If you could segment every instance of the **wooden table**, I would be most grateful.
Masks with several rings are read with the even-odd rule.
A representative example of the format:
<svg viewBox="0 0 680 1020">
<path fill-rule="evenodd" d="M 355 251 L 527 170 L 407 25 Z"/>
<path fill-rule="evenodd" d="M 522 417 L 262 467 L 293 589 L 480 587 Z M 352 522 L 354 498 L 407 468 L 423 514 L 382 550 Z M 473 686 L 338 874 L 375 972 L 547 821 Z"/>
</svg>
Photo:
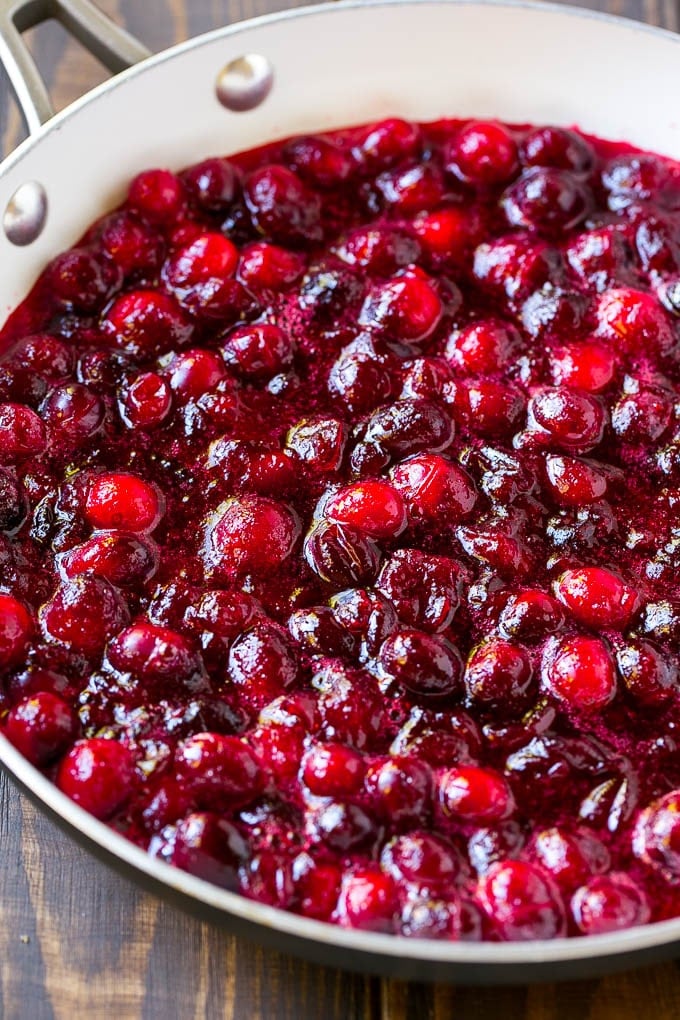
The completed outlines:
<svg viewBox="0 0 680 1020">
<path fill-rule="evenodd" d="M 513 1020 L 672 1020 L 680 1019 L 680 969 L 674 962 L 597 981 L 506 989 L 473 989 L 388 982 L 317 967 L 252 946 L 172 909 L 102 866 L 75 845 L 21 797 L 2 774 L 0 784 L 0 1016 L 6 1020 L 87 1020 L 131 1018 L 265 1020 L 481 1020 L 491 1017 Z M 214 27 L 296 4 L 293 0 L 102 0 L 99 5 L 155 50 Z M 59 27 L 51 23 L 32 32 L 31 44 L 59 109 L 106 76 L 95 60 L 71 43 Z M 674 0 L 587 0 L 584 4 L 679 30 L 680 15 Z M 22 126 L 3 77 L 0 81 L 0 135 L 6 152 L 21 138 Z"/>
</svg>

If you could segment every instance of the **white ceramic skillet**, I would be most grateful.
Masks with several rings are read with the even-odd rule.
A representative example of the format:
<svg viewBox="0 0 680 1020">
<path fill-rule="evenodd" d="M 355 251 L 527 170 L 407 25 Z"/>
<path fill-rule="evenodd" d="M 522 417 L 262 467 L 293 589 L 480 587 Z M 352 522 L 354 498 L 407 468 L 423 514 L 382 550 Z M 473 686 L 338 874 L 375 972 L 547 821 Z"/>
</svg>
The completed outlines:
<svg viewBox="0 0 680 1020">
<path fill-rule="evenodd" d="M 122 199 L 126 180 L 151 165 L 178 168 L 211 155 L 224 155 L 299 132 L 346 126 L 391 114 L 423 120 L 445 116 L 494 116 L 507 121 L 577 125 L 587 131 L 680 158 L 680 36 L 614 18 L 562 7 L 528 3 L 406 2 L 339 3 L 264 17 L 208 34 L 153 57 L 83 0 L 0 0 L 1 51 L 33 134 L 0 168 L 0 324 L 26 293 L 48 259 L 77 240 L 91 222 Z M 88 848 L 164 897 L 262 943 L 325 963 L 415 979 L 450 980 L 469 983 L 521 983 L 597 974 L 673 955 L 680 946 L 680 919 L 597 937 L 509 944 L 447 943 L 344 930 L 255 903 L 155 861 L 71 802 L 0 736 L 0 761 L 27 794 Z M 142 60 L 52 119 L 47 96 L 21 42 L 20 31 L 54 13 L 114 70 Z"/>
</svg>

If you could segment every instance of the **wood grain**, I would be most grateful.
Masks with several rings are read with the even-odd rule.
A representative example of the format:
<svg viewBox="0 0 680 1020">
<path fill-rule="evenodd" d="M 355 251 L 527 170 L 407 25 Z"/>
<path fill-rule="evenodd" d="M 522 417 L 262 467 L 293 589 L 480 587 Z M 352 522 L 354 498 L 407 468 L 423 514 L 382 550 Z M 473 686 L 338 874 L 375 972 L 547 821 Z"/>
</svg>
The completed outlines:
<svg viewBox="0 0 680 1020">
<path fill-rule="evenodd" d="M 202 1020 L 443 1020 L 647 1020 L 676 1020 L 680 1015 L 680 971 L 674 962 L 601 980 L 510 989 L 474 989 L 381 981 L 306 964 L 279 954 L 264 951 L 183 915 L 102 866 L 73 843 L 20 796 L 4 775 L 0 775 L 0 1017 L 4 1020 L 137 1020 Z M 223 24 L 296 4 L 285 0 L 100 0 L 100 6 L 155 50 Z M 106 77 L 106 72 L 53 22 L 30 32 L 30 46 L 50 88 L 56 107 L 61 108 Z M 580 4 L 679 30 L 680 16 L 674 0 L 583 0 Z M 22 124 L 4 77 L 0 73 L 0 147 L 6 153 L 22 138 Z"/>
</svg>

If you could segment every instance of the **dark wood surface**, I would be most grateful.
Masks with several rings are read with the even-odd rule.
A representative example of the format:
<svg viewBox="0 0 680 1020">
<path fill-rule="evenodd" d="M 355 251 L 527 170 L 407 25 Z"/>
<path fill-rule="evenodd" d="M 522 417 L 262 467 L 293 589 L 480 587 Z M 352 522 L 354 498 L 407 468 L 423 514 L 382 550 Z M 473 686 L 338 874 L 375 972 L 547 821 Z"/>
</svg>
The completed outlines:
<svg viewBox="0 0 680 1020">
<path fill-rule="evenodd" d="M 100 1018 L 267 1020 L 606 1020 L 678 1020 L 680 1016 L 680 969 L 674 962 L 600 980 L 509 989 L 473 989 L 388 982 L 305 964 L 283 955 L 267 952 L 183 915 L 105 868 L 74 844 L 21 797 L 3 774 L 0 778 L 0 1017 L 4 1020 L 93 1020 Z M 293 0 L 102 0 L 99 5 L 155 50 L 222 24 L 294 5 Z M 71 42 L 58 25 L 50 24 L 32 31 L 30 42 L 59 109 L 106 76 L 96 61 Z M 587 0 L 583 4 L 679 30 L 680 16 L 676 0 Z M 0 139 L 5 153 L 22 137 L 22 126 L 4 79 L 0 77 Z"/>
</svg>

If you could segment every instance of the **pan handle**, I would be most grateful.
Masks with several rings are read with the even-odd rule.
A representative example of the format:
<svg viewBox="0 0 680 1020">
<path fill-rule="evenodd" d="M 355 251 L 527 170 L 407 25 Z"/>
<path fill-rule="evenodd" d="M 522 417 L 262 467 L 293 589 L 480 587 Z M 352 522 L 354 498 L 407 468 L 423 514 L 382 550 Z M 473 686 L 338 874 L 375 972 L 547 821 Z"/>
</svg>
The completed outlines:
<svg viewBox="0 0 680 1020">
<path fill-rule="evenodd" d="M 22 112 L 29 133 L 33 134 L 54 115 L 54 110 L 44 81 L 22 37 L 22 33 L 48 19 L 56 19 L 112 72 L 116 73 L 141 61 L 151 55 L 149 50 L 125 30 L 113 22 L 88 0 L 0 0 L 0 60 L 6 71 Z"/>
</svg>

